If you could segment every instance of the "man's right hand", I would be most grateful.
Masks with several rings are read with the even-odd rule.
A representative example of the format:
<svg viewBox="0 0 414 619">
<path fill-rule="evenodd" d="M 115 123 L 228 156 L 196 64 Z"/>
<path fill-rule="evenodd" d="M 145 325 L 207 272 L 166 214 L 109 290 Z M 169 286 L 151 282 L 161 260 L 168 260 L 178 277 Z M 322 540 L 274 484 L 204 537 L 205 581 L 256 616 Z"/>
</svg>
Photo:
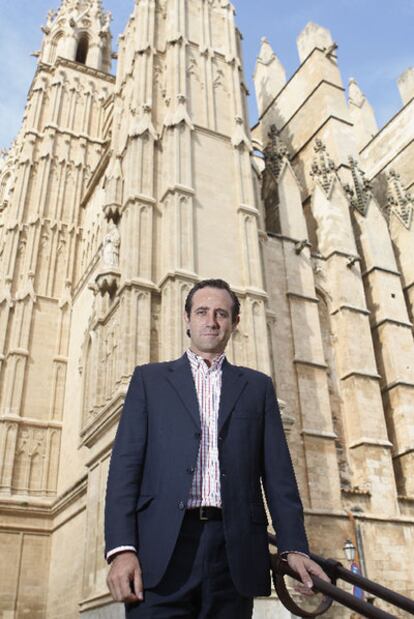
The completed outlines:
<svg viewBox="0 0 414 619">
<path fill-rule="evenodd" d="M 115 556 L 111 563 L 110 570 L 107 577 L 107 584 L 113 598 L 116 602 L 131 603 L 139 602 L 143 600 L 143 588 L 141 567 L 137 556 L 134 552 L 126 551 Z"/>
</svg>

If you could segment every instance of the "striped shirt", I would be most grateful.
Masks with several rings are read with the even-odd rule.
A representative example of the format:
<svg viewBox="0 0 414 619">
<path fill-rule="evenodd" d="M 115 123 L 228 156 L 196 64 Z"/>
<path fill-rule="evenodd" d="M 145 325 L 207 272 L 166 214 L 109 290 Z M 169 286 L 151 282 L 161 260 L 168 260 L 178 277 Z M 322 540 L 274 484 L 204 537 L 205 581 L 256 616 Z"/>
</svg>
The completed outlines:
<svg viewBox="0 0 414 619">
<path fill-rule="evenodd" d="M 222 381 L 222 366 L 225 357 L 224 353 L 217 356 L 209 367 L 204 359 L 188 349 L 187 353 L 193 377 L 199 405 L 201 428 L 201 438 L 197 461 L 187 504 L 188 509 L 203 506 L 221 507 L 220 472 L 218 450 L 218 418 Z"/>
</svg>

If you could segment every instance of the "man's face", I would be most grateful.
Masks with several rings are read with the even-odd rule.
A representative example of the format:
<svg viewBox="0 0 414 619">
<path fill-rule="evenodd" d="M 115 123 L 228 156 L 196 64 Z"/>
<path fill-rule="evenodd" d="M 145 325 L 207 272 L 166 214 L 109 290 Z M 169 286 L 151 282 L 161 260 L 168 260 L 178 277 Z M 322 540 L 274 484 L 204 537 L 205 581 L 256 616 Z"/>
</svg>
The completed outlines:
<svg viewBox="0 0 414 619">
<path fill-rule="evenodd" d="M 194 352 L 198 354 L 219 354 L 223 352 L 231 335 L 238 323 L 238 317 L 235 323 L 232 322 L 232 312 L 233 302 L 229 293 L 225 290 L 217 288 L 207 287 L 199 290 L 193 295 L 191 312 L 189 318 L 185 312 L 184 317 L 190 333 L 191 343 L 191 347 Z"/>
</svg>

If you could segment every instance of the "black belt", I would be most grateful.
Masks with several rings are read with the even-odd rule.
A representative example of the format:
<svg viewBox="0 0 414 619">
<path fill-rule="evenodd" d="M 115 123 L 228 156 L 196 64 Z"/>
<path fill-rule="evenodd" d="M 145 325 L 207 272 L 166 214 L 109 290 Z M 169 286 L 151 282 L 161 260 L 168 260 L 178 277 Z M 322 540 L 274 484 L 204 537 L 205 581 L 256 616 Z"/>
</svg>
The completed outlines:
<svg viewBox="0 0 414 619">
<path fill-rule="evenodd" d="M 201 521 L 218 520 L 222 520 L 222 511 L 220 508 L 209 506 L 199 506 L 201 507 L 191 508 L 187 509 L 186 514 L 188 516 L 194 518 Z"/>
</svg>

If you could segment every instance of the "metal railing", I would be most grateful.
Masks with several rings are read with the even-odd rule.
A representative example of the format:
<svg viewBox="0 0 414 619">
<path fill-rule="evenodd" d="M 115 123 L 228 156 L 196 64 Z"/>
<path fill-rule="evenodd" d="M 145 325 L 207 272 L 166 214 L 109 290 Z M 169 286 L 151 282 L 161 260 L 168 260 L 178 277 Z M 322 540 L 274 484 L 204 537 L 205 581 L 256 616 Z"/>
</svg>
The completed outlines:
<svg viewBox="0 0 414 619">
<path fill-rule="evenodd" d="M 335 601 L 369 619 L 395 619 L 397 617 L 351 594 L 336 586 L 336 582 L 340 579 L 362 589 L 370 594 L 414 615 L 414 601 L 398 593 L 347 569 L 338 561 L 331 559 L 327 559 L 311 553 L 311 558 L 320 565 L 332 582 L 329 583 L 316 576 L 312 576 L 313 584 L 313 591 L 325 594 L 317 609 L 311 611 L 302 609 L 292 598 L 286 586 L 284 576 L 287 575 L 299 581 L 301 580 L 299 576 L 288 564 L 286 560 L 282 560 L 278 555 L 271 555 L 272 574 L 276 591 L 280 600 L 289 611 L 300 617 L 316 617 L 325 613 Z M 276 546 L 275 536 L 269 533 L 269 542 L 272 546 Z"/>
</svg>

